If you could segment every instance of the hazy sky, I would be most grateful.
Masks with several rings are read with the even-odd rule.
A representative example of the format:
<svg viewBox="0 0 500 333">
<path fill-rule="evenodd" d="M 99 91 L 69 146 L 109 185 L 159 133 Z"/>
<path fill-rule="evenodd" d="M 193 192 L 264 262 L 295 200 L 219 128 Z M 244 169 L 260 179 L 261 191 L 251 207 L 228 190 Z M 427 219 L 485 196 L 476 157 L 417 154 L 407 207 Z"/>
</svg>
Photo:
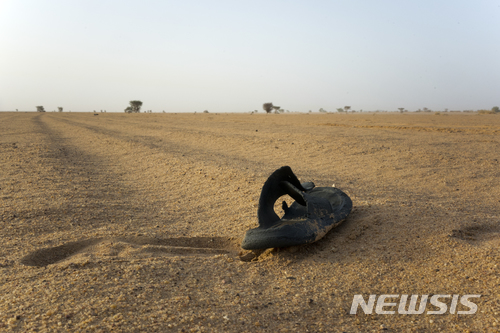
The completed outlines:
<svg viewBox="0 0 500 333">
<path fill-rule="evenodd" d="M 271 102 L 289 111 L 316 111 L 320 108 L 331 111 L 349 104 L 355 110 L 395 110 L 402 106 L 411 111 L 425 107 L 435 110 L 489 109 L 500 104 L 500 0 L 417 0 L 286 1 L 150 0 L 133 1 L 121 0 L 0 0 L 0 111 L 21 110 L 34 111 L 36 105 L 43 105 L 49 112 L 61 106 L 68 111 L 104 110 L 122 112 L 131 99 L 143 100 L 143 110 L 174 112 L 244 112 L 262 108 L 262 103 Z"/>
</svg>

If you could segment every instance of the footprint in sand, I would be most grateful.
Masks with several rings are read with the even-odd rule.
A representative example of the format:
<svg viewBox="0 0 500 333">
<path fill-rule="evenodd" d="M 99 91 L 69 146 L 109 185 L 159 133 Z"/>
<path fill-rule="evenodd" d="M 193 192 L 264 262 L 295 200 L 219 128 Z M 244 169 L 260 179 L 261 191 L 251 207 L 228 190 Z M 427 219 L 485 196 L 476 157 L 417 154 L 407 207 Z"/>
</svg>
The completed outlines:
<svg viewBox="0 0 500 333">
<path fill-rule="evenodd" d="M 67 243 L 59 246 L 41 249 L 35 251 L 27 255 L 20 260 L 23 265 L 42 267 L 61 262 L 77 262 L 90 257 L 113 257 L 126 259 L 135 258 L 143 258 L 155 256 L 207 256 L 219 254 L 237 254 L 239 241 L 230 238 L 216 237 L 187 237 L 160 239 L 141 236 L 135 237 L 103 238 L 86 239 L 79 241 Z"/>
<path fill-rule="evenodd" d="M 469 241 L 475 241 L 483 243 L 487 243 L 493 245 L 500 245 L 500 227 L 498 224 L 490 223 L 483 223 L 481 224 L 472 224 L 463 226 L 459 229 L 454 229 L 449 236 L 455 238 L 462 240 Z"/>
</svg>

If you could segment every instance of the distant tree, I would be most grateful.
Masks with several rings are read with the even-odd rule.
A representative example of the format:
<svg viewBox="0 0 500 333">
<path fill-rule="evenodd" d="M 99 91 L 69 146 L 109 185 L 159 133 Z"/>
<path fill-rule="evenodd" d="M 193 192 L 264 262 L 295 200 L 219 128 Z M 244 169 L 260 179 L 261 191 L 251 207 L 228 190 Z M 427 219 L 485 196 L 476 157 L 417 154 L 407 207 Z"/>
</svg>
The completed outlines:
<svg viewBox="0 0 500 333">
<path fill-rule="evenodd" d="M 270 113 L 272 111 L 273 107 L 273 103 L 264 103 L 263 105 L 263 109 L 267 112 L 265 113 Z"/>
<path fill-rule="evenodd" d="M 132 112 L 136 113 L 140 113 L 141 106 L 143 105 L 143 102 L 138 100 L 133 100 L 129 102 L 131 109 L 132 107 Z"/>
<path fill-rule="evenodd" d="M 344 106 L 345 113 L 346 112 L 348 112 L 351 108 L 351 106 Z"/>
<path fill-rule="evenodd" d="M 498 113 L 500 112 L 500 108 L 498 106 L 494 106 L 492 109 L 493 112 Z"/>
<path fill-rule="evenodd" d="M 278 112 L 279 114 L 280 106 L 275 106 L 273 105 L 274 112 L 277 114 Z"/>
<path fill-rule="evenodd" d="M 404 108 L 399 108 L 397 109 L 401 112 L 399 113 L 402 113 L 404 112 Z"/>
<path fill-rule="evenodd" d="M 63 107 L 58 107 L 58 111 L 61 112 L 63 112 Z"/>
<path fill-rule="evenodd" d="M 36 106 L 37 112 L 45 112 L 45 110 L 43 106 Z"/>
<path fill-rule="evenodd" d="M 320 107 L 319 112 L 323 113 L 328 112 L 322 108 L 321 109 Z"/>
<path fill-rule="evenodd" d="M 129 113 L 140 113 L 141 105 L 142 107 L 143 102 L 138 100 L 134 100 L 129 102 L 130 105 L 126 108 L 125 107 L 124 112 Z"/>
<path fill-rule="evenodd" d="M 337 110 L 336 108 L 337 112 L 344 112 L 344 109 L 342 108 L 337 108 Z"/>
</svg>

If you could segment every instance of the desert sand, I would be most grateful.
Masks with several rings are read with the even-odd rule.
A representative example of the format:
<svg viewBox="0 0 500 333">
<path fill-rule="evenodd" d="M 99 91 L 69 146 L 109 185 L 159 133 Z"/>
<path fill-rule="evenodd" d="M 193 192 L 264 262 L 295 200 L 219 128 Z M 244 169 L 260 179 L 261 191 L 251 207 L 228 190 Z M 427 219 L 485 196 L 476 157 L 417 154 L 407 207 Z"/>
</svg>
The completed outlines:
<svg viewBox="0 0 500 333">
<path fill-rule="evenodd" d="M 431 332 L 497 332 L 500 327 L 500 163 L 500 115 L 443 113 L 301 114 L 203 114 L 23 113 L 0 113 L 0 298 L 0 331 L 75 332 Z M 355 207 L 347 219 L 317 243 L 285 249 L 270 249 L 259 255 L 242 250 L 239 245 L 247 230 L 257 226 L 257 205 L 263 183 L 274 170 L 288 164 L 301 181 L 312 181 L 318 186 L 335 186 L 349 195 Z M 440 308 L 429 304 L 423 314 L 398 314 L 398 305 L 383 308 L 396 314 L 366 314 L 359 308 L 356 315 L 350 313 L 353 297 L 359 294 L 367 300 L 370 295 L 475 295 L 476 314 L 458 314 L 471 309 L 459 303 L 454 314 L 449 312 L 451 299 L 442 298 L 448 309 L 443 315 L 428 314 Z"/>
</svg>

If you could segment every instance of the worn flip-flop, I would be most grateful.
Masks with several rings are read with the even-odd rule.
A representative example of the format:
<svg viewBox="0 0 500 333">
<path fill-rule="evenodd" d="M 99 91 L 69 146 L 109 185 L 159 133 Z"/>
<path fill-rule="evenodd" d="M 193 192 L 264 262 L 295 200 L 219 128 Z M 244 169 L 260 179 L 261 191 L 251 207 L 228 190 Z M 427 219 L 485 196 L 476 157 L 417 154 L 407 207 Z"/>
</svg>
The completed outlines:
<svg viewBox="0 0 500 333">
<path fill-rule="evenodd" d="M 337 226 L 348 216 L 352 208 L 352 201 L 345 193 L 334 187 L 317 187 L 311 182 L 301 184 L 289 166 L 284 166 L 274 172 L 264 184 L 259 201 L 258 214 L 259 228 L 248 230 L 241 245 L 243 249 L 252 250 L 299 245 L 315 242 L 323 237 L 328 231 Z M 277 199 L 286 194 L 290 196 L 295 200 L 289 208 L 284 200 L 282 206 L 285 213 L 281 219 L 274 211 L 274 205 Z"/>
</svg>

